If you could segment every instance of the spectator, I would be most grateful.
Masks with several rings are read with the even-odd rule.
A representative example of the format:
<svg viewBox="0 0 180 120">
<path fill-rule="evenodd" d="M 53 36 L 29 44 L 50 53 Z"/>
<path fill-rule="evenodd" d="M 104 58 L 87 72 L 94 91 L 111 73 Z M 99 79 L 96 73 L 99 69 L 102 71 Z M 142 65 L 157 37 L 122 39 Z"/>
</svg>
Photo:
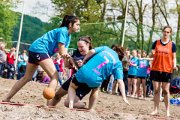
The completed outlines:
<svg viewBox="0 0 180 120">
<path fill-rule="evenodd" d="M 7 53 L 7 78 L 10 79 L 14 79 L 15 69 L 14 63 L 15 61 L 15 53 L 16 49 L 14 47 L 12 48 L 11 49 L 9 53 Z"/>
<path fill-rule="evenodd" d="M 172 33 L 172 28 L 169 26 L 165 26 L 163 29 L 162 33 L 163 35 L 162 39 L 160 39 L 154 42 L 152 46 L 152 52 L 153 58 L 151 70 L 150 75 L 150 79 L 153 80 L 154 96 L 154 109 L 152 113 L 150 114 L 154 115 L 158 113 L 159 104 L 160 98 L 160 90 L 162 84 L 162 92 L 164 96 L 164 100 L 166 111 L 166 116 L 170 116 L 170 105 L 169 101 L 170 95 L 169 88 L 170 90 L 170 82 L 173 70 L 174 69 L 176 69 L 176 45 L 171 41 L 170 37 Z"/>
<path fill-rule="evenodd" d="M 144 59 L 148 56 L 146 56 L 146 52 L 144 51 L 142 51 L 142 56 L 143 57 L 139 56 L 138 63 L 137 78 L 137 90 L 136 94 L 137 92 L 137 97 L 140 98 L 142 93 L 140 93 L 140 88 L 142 82 L 143 94 L 143 99 L 145 99 L 146 95 L 146 83 L 147 73 L 149 65 L 149 61 L 146 59 Z"/>
<path fill-rule="evenodd" d="M 0 77 L 2 77 L 4 72 L 6 62 L 7 56 L 5 50 L 5 45 L 6 47 L 5 43 L 1 42 L 0 45 Z"/>
<path fill-rule="evenodd" d="M 49 84 L 50 82 L 50 78 L 46 72 L 44 70 L 42 74 L 42 78 L 40 82 L 40 83 Z"/>
<path fill-rule="evenodd" d="M 137 54 L 137 50 L 133 50 L 132 53 L 132 59 L 131 57 L 129 66 L 128 75 L 128 95 L 132 97 L 135 97 L 136 92 L 137 88 L 136 83 L 137 85 L 137 77 L 136 79 L 137 71 L 138 59 Z"/>
<path fill-rule="evenodd" d="M 56 55 L 53 61 L 55 65 L 56 69 L 58 72 L 58 80 L 60 84 L 61 86 L 63 82 L 62 79 L 63 74 L 64 70 L 64 61 L 62 57 L 61 57 L 59 53 L 56 53 Z"/>
<path fill-rule="evenodd" d="M 27 64 L 28 60 L 27 51 L 25 50 L 23 50 L 23 52 L 20 56 L 19 54 L 18 61 L 18 73 L 17 78 L 18 80 L 22 77 L 24 76 Z"/>
<path fill-rule="evenodd" d="M 130 51 L 127 47 L 125 53 L 125 54 L 122 60 L 123 68 L 123 79 L 125 86 L 126 94 L 127 96 L 128 90 L 128 74 L 130 59 Z"/>
</svg>

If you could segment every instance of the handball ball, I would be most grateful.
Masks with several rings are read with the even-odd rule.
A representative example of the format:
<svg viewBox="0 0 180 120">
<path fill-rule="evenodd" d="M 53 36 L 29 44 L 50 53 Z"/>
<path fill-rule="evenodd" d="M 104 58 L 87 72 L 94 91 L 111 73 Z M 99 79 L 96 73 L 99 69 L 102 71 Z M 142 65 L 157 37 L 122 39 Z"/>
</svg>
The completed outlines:
<svg viewBox="0 0 180 120">
<path fill-rule="evenodd" d="M 48 100 L 52 99 L 55 95 L 55 92 L 52 88 L 46 87 L 43 92 L 44 99 L 45 98 Z"/>
</svg>

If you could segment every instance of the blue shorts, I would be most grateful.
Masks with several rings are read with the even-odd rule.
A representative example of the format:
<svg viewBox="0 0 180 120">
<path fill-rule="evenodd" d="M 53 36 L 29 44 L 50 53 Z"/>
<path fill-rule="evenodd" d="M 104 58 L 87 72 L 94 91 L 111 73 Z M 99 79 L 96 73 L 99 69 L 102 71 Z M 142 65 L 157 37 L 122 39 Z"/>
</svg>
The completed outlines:
<svg viewBox="0 0 180 120">
<path fill-rule="evenodd" d="M 28 61 L 29 63 L 38 65 L 38 61 L 39 62 L 48 58 L 50 58 L 50 56 L 46 53 L 37 53 L 29 51 L 29 56 Z"/>
<path fill-rule="evenodd" d="M 89 87 L 88 88 L 87 84 L 83 83 L 79 83 L 76 78 L 75 75 L 72 75 L 64 84 L 63 82 L 62 88 L 67 91 L 68 91 L 69 86 L 71 81 L 77 86 L 79 87 L 76 89 L 76 94 L 79 98 L 81 101 L 83 98 L 84 97 L 93 89 Z"/>
</svg>

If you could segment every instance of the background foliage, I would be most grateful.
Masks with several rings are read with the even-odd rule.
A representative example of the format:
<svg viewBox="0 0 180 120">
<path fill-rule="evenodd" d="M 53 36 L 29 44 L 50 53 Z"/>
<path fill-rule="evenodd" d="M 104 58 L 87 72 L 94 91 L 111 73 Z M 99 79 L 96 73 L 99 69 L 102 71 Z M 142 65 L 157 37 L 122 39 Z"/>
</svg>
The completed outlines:
<svg viewBox="0 0 180 120">
<path fill-rule="evenodd" d="M 76 15 L 80 18 L 81 22 L 81 31 L 78 33 L 72 35 L 72 41 L 70 47 L 76 48 L 76 42 L 80 36 L 88 35 L 93 38 L 93 43 L 94 47 L 102 45 L 106 45 L 110 46 L 114 44 L 121 44 L 122 40 L 122 33 L 124 26 L 125 13 L 126 5 L 127 0 L 51 0 L 54 5 L 56 9 L 56 16 L 52 17 L 48 23 L 43 22 L 37 18 L 25 15 L 24 20 L 22 34 L 22 42 L 31 43 L 36 39 L 42 35 L 47 31 L 58 27 L 61 23 L 63 16 L 67 14 L 71 14 Z M 162 34 L 161 31 L 164 25 L 170 25 L 172 18 L 177 19 L 177 23 L 172 23 L 176 25 L 173 29 L 172 41 L 176 42 L 177 48 L 177 59 L 180 64 L 180 54 L 179 50 L 180 46 L 180 30 L 180 0 L 174 0 L 170 1 L 166 0 L 148 0 L 150 1 L 142 0 L 129 0 L 128 12 L 125 39 L 124 47 L 127 47 L 131 49 L 138 49 L 145 50 L 149 53 L 151 49 L 152 42 L 160 38 Z M 18 37 L 20 20 L 20 14 L 12 12 L 10 9 L 12 5 L 12 0 L 1 0 L 0 7 L 0 37 L 4 38 L 7 41 L 16 41 Z M 173 1 L 173 5 L 169 2 Z"/>
</svg>

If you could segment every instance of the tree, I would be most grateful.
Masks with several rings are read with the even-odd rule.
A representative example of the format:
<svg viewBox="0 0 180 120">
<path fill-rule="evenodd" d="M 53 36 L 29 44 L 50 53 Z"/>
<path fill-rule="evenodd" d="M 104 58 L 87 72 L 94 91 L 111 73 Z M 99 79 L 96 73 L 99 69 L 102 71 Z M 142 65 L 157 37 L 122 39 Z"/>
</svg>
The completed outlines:
<svg viewBox="0 0 180 120">
<path fill-rule="evenodd" d="M 138 49 L 144 50 L 144 35 L 143 26 L 144 22 L 143 24 L 144 20 L 143 18 L 147 5 L 148 4 L 143 5 L 143 0 L 135 0 L 135 3 L 131 3 L 130 6 L 129 14 L 130 14 L 133 20 L 134 23 L 135 21 L 137 35 L 136 40 L 136 44 Z"/>
<path fill-rule="evenodd" d="M 21 38 L 21 42 L 31 43 L 39 37 L 43 35 L 43 34 L 47 32 L 47 28 L 52 24 L 45 23 L 41 21 L 41 20 L 36 17 L 33 17 L 28 15 L 24 15 L 23 25 Z M 13 30 L 14 30 L 13 35 L 13 41 L 17 41 L 18 40 L 19 30 L 20 26 L 19 28 L 20 23 L 21 15 L 22 14 L 14 12 L 15 15 L 16 13 L 18 17 L 18 21 L 16 25 Z"/>
<path fill-rule="evenodd" d="M 81 21 L 84 22 L 97 22 L 99 20 L 105 18 L 103 17 L 104 11 L 103 12 L 101 8 L 102 8 L 101 5 L 104 1 L 104 3 L 107 1 L 97 0 L 51 0 L 54 5 L 55 3 L 55 6 L 58 16 L 62 17 L 67 14 L 70 15 L 74 15 L 74 14 L 79 17 L 80 17 Z"/>
<path fill-rule="evenodd" d="M 158 14 L 157 10 L 156 9 L 156 4 L 155 0 L 152 0 L 152 24 L 151 29 L 149 34 L 148 45 L 149 45 L 147 49 L 147 53 L 149 53 L 151 45 L 150 47 L 151 42 L 152 44 L 152 40 L 153 34 L 155 29 L 156 17 Z"/>
<path fill-rule="evenodd" d="M 114 18 L 111 20 L 115 21 L 118 20 L 115 25 L 115 22 L 111 22 L 113 23 L 112 25 L 116 34 L 119 45 L 122 41 L 123 31 L 123 30 L 125 26 L 124 25 L 125 15 L 126 7 L 128 7 L 124 4 L 126 4 L 124 0 L 112 0 L 110 3 L 111 9 L 109 9 L 113 14 L 112 18 Z M 118 24 L 119 23 L 121 24 Z"/>
<path fill-rule="evenodd" d="M 180 37 L 180 3 L 178 3 L 178 0 L 176 0 L 176 8 L 178 16 L 178 20 L 177 29 L 176 40 L 176 44 L 179 45 L 180 45 L 179 41 Z"/>
<path fill-rule="evenodd" d="M 0 37 L 1 37 L 6 41 L 8 41 L 12 40 L 13 27 L 16 25 L 17 20 L 17 16 L 14 14 L 13 13 L 10 9 L 12 6 L 12 0 L 1 0 L 0 3 L 0 17 L 1 15 L 0 20 Z"/>
<path fill-rule="evenodd" d="M 179 51 L 180 45 L 179 41 L 180 37 L 180 3 L 178 3 L 178 0 L 176 0 L 176 7 L 178 18 L 177 30 L 176 39 L 177 53 L 176 51 L 177 55 L 177 59 L 179 63 L 180 61 L 180 52 L 179 54 L 180 49 Z"/>
<path fill-rule="evenodd" d="M 166 4 L 169 2 L 166 0 L 155 0 L 156 3 L 158 8 L 159 8 L 159 9 L 167 24 L 168 26 L 169 24 L 169 22 L 167 18 L 168 18 L 168 14 Z"/>
</svg>

